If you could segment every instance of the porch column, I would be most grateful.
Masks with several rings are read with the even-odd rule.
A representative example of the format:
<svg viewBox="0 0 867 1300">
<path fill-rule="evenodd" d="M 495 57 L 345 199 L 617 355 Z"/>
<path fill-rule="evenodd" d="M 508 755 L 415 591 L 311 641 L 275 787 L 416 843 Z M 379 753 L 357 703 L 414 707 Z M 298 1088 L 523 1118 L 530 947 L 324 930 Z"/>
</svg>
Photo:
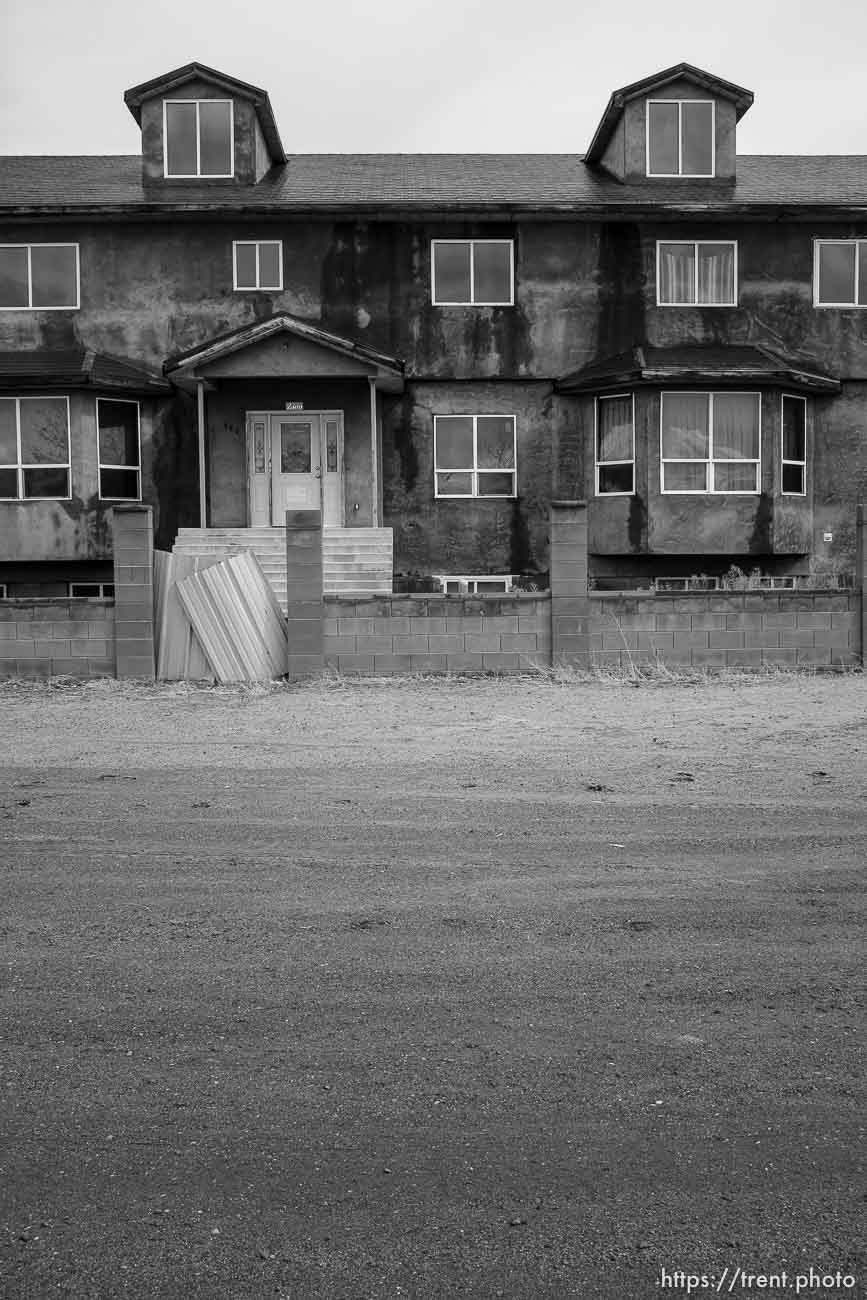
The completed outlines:
<svg viewBox="0 0 867 1300">
<path fill-rule="evenodd" d="M 379 499 L 379 485 L 378 452 L 379 448 L 377 406 L 377 392 L 374 378 L 369 378 L 371 435 L 371 480 L 372 502 L 372 526 L 376 528 L 381 526 Z"/>
<path fill-rule="evenodd" d="M 199 485 L 200 527 L 204 529 L 207 525 L 206 510 L 206 482 L 205 459 L 205 414 L 204 383 L 200 378 L 197 382 L 197 412 L 198 434 L 198 463 Z"/>
</svg>

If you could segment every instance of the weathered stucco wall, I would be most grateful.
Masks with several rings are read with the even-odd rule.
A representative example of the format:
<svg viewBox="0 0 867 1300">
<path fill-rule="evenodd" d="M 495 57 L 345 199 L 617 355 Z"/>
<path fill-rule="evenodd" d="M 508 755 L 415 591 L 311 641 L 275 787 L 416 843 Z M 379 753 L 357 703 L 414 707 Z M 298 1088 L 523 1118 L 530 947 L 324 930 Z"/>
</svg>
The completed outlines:
<svg viewBox="0 0 867 1300">
<path fill-rule="evenodd" d="M 42 227 L 10 223 L 0 228 L 0 243 L 32 239 L 75 240 L 81 244 L 82 310 L 0 313 L 0 349 L 48 349 L 83 344 L 159 369 L 167 357 L 281 309 L 404 360 L 410 385 L 405 399 L 384 401 L 383 486 L 389 520 L 399 530 L 398 565 L 428 572 L 446 567 L 544 570 L 547 566 L 543 515 L 552 490 L 551 464 L 557 465 L 556 495 L 593 473 L 592 425 L 578 402 L 558 397 L 548 410 L 551 378 L 601 357 L 650 343 L 762 344 L 803 354 L 846 380 L 842 396 L 814 401 L 812 546 L 827 547 L 822 564 L 851 568 L 854 504 L 867 490 L 863 432 L 867 394 L 867 337 L 863 311 L 815 309 L 812 304 L 813 237 L 864 235 L 855 225 L 739 222 L 521 221 L 303 222 L 239 216 L 230 220 L 105 224 L 64 222 Z M 462 380 L 535 381 L 512 388 L 508 403 L 519 415 L 519 503 L 435 503 L 431 467 L 418 437 L 424 421 L 415 382 L 441 380 L 437 401 L 475 402 Z M 434 307 L 430 300 L 430 244 L 433 237 L 515 237 L 516 301 L 514 308 Z M 738 238 L 739 306 L 732 308 L 661 308 L 656 306 L 656 240 L 680 238 Z M 145 471 L 145 499 L 157 506 L 158 545 L 169 546 L 178 525 L 197 523 L 195 404 L 182 395 L 155 414 L 150 468 Z M 0 505 L 0 527 L 19 556 L 37 533 L 44 559 L 108 554 L 83 534 L 100 531 L 99 512 L 83 469 L 73 483 L 80 510 L 94 515 L 86 526 L 52 503 L 41 523 L 35 506 Z M 215 515 L 243 524 L 243 409 L 220 413 L 214 454 Z M 279 237 L 284 243 L 284 291 L 236 293 L 232 287 L 232 240 Z M 665 545 L 664 528 L 681 526 L 666 512 L 642 518 L 640 501 L 631 507 L 611 506 L 610 528 L 620 530 L 620 546 Z M 351 459 L 348 441 L 347 521 L 369 519 L 369 462 Z M 775 545 L 802 546 L 802 516 L 790 505 L 775 510 Z M 650 472 L 659 443 L 649 434 L 638 446 Z M 247 399 L 249 408 L 266 409 L 272 401 L 264 388 Z M 278 387 L 276 405 L 303 395 L 290 383 Z M 316 400 L 320 407 L 341 407 L 333 386 Z M 687 543 L 673 534 L 673 550 Z M 482 385 L 477 400 L 492 399 Z M 830 530 L 833 542 L 815 541 Z"/>
<path fill-rule="evenodd" d="M 383 397 L 384 525 L 394 529 L 395 574 L 404 575 L 445 573 L 535 573 L 547 569 L 547 523 L 551 481 L 552 403 L 550 384 L 484 383 L 454 384 L 410 383 L 402 398 Z M 443 499 L 434 498 L 434 416 L 466 413 L 516 415 L 517 497 L 513 499 L 481 498 Z"/>
</svg>

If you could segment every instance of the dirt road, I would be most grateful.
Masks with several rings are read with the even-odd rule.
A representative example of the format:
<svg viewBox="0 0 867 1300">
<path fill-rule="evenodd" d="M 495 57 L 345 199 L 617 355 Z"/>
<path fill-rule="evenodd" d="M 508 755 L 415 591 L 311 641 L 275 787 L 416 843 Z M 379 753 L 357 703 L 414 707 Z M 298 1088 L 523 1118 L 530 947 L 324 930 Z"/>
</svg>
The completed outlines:
<svg viewBox="0 0 867 1300">
<path fill-rule="evenodd" d="M 111 682 L 66 689 L 0 687 L 3 1032 L 0 1119 L 0 1294 L 11 1297 L 344 1300 L 475 1298 L 629 1300 L 686 1292 L 686 1274 L 706 1278 L 691 1294 L 709 1294 L 734 1271 L 796 1278 L 840 1273 L 840 1284 L 798 1287 L 810 1298 L 864 1294 L 863 970 L 867 679 L 784 677 L 689 686 L 469 681 L 314 686 L 263 693 L 136 689 Z M 740 1297 L 766 1292 L 737 1278 Z"/>
</svg>

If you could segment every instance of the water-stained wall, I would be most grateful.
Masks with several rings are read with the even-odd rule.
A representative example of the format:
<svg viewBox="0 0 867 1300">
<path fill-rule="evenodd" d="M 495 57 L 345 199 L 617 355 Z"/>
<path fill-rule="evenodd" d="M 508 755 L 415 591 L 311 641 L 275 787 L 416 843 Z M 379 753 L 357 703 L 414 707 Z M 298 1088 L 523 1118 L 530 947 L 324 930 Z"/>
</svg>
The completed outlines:
<svg viewBox="0 0 867 1300">
<path fill-rule="evenodd" d="M 434 572 L 539 574 L 547 570 L 548 520 L 552 466 L 551 456 L 553 403 L 550 385 L 485 382 L 454 384 L 412 382 L 402 397 L 383 399 L 384 525 L 394 529 L 395 574 L 420 577 Z M 512 498 L 435 498 L 434 493 L 434 416 L 473 413 L 516 416 L 516 496 Z"/>
<path fill-rule="evenodd" d="M 863 435 L 867 394 L 867 331 L 863 309 L 817 309 L 812 302 L 813 237 L 864 237 L 865 228 L 850 223 L 594 220 L 409 221 L 269 219 L 244 214 L 230 220 L 174 217 L 164 222 L 8 224 L 0 229 L 0 242 L 73 240 L 81 245 L 81 308 L 77 311 L 0 312 L 0 350 L 62 348 L 80 344 L 160 370 L 166 358 L 281 310 L 404 361 L 409 385 L 404 399 L 384 399 L 383 491 L 400 567 L 431 572 L 443 567 L 547 569 L 545 514 L 550 495 L 568 495 L 581 477 L 592 492 L 593 428 L 575 399 L 550 398 L 552 379 L 591 361 L 645 344 L 758 344 L 804 356 L 845 381 L 841 396 L 811 399 L 813 460 L 810 471 L 814 516 L 809 544 L 831 532 L 823 562 L 844 565 L 851 552 L 855 503 L 867 493 Z M 481 414 L 507 400 L 518 416 L 519 504 L 437 502 L 422 430 L 434 409 L 455 409 L 471 396 Z M 440 238 L 509 237 L 515 240 L 515 306 L 498 308 L 442 307 L 431 304 L 431 240 Z M 150 469 L 145 472 L 145 498 L 159 507 L 159 545 L 169 545 L 176 526 L 197 522 L 195 409 L 190 397 L 180 394 L 155 417 Z M 738 306 L 669 308 L 656 306 L 657 239 L 738 239 Z M 89 554 L 100 513 L 90 491 L 73 488 L 93 523 L 42 530 L 35 505 L 0 505 L 3 536 L 15 536 L 15 553 L 32 555 L 33 535 L 44 557 Z M 214 445 L 214 509 L 229 522 L 243 523 L 238 502 L 245 502 L 242 402 L 222 411 L 211 397 Z M 278 292 L 233 290 L 232 240 L 281 239 L 285 288 Z M 618 505 L 611 522 L 625 553 L 660 542 L 675 522 L 658 500 Z M 360 523 L 369 509 L 369 462 L 346 493 Z M 781 505 L 774 510 L 775 536 L 793 528 Z M 696 503 L 693 520 L 720 505 L 716 498 Z M 45 515 L 62 520 L 65 510 L 50 502 Z M 294 395 L 281 385 L 277 407 Z M 650 461 L 658 453 L 651 438 L 644 453 Z M 258 395 L 246 409 L 271 405 Z"/>
</svg>

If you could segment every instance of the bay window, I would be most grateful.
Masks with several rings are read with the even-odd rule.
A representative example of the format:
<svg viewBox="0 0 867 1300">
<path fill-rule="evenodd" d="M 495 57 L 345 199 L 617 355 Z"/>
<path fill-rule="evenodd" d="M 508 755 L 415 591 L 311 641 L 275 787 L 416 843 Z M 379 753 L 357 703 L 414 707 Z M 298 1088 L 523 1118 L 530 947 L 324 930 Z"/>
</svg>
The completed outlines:
<svg viewBox="0 0 867 1300">
<path fill-rule="evenodd" d="M 634 399 L 631 394 L 596 398 L 596 495 L 621 495 L 634 493 L 635 460 L 634 439 Z"/>
<path fill-rule="evenodd" d="M 761 439 L 760 394 L 731 392 L 665 392 L 661 398 L 661 489 L 664 494 L 704 493 L 719 494 L 756 494 L 760 491 Z"/>
<path fill-rule="evenodd" d="M 70 481 L 69 404 L 67 397 L 0 397 L 0 500 L 65 499 L 71 496 Z"/>
</svg>

